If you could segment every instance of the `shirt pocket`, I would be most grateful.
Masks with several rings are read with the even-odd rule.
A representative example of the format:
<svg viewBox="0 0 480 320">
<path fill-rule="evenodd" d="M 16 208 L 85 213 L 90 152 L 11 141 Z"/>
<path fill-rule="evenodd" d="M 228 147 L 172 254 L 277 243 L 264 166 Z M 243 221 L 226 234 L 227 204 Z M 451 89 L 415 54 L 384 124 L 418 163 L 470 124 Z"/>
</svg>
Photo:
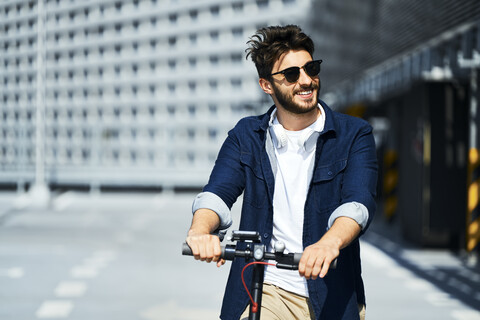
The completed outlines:
<svg viewBox="0 0 480 320">
<path fill-rule="evenodd" d="M 254 154 L 250 153 L 241 153 L 240 161 L 245 171 L 245 178 L 246 180 L 244 194 L 243 198 L 243 202 L 257 208 L 260 208 L 264 206 L 266 202 L 267 194 L 266 184 L 261 167 L 261 163 L 256 158 Z"/>
<path fill-rule="evenodd" d="M 342 160 L 338 160 L 327 165 L 323 165 L 316 168 L 312 181 L 312 187 L 314 188 L 315 198 L 317 199 L 319 208 L 331 208 L 341 204 L 341 199 L 343 179 L 344 172 L 347 165 L 347 159 Z"/>
</svg>

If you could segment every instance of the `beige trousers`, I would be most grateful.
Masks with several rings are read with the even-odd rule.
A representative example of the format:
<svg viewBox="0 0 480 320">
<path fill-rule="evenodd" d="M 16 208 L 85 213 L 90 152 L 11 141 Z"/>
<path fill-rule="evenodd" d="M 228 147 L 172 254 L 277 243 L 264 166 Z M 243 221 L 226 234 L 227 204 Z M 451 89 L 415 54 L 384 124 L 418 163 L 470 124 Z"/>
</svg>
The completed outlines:
<svg viewBox="0 0 480 320">
<path fill-rule="evenodd" d="M 263 287 L 262 303 L 261 308 L 261 320 L 287 320 L 298 319 L 305 320 L 303 319 L 313 320 L 315 319 L 313 310 L 308 298 L 296 294 L 282 289 L 272 284 L 265 283 Z M 359 305 L 359 314 L 361 320 L 365 320 L 365 305 Z M 249 306 L 246 307 L 239 320 L 248 320 L 249 312 Z"/>
</svg>

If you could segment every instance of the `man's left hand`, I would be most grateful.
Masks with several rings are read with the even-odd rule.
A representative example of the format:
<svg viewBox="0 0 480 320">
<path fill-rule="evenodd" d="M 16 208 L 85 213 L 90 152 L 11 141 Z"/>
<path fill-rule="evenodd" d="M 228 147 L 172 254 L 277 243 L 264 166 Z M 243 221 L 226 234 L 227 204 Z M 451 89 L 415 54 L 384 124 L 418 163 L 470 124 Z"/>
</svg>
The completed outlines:
<svg viewBox="0 0 480 320">
<path fill-rule="evenodd" d="M 305 248 L 299 263 L 299 273 L 307 279 L 311 279 L 315 280 L 319 275 L 321 279 L 326 275 L 332 262 L 338 257 L 340 250 L 339 242 L 332 239 L 322 239 L 316 243 Z"/>
<path fill-rule="evenodd" d="M 349 244 L 360 234 L 361 228 L 359 224 L 354 220 L 343 216 L 336 219 L 332 226 L 319 241 L 305 248 L 299 263 L 299 273 L 307 279 L 317 279 L 319 275 L 321 279 L 326 276 L 333 261 L 339 256 L 340 250 L 347 246 Z"/>
</svg>

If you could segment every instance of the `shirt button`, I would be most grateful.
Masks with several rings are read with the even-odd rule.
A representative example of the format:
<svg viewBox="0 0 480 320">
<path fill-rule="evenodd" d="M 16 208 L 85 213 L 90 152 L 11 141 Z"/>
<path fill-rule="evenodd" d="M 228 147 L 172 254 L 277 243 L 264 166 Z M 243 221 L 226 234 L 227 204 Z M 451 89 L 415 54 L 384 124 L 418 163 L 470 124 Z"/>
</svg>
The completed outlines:
<svg viewBox="0 0 480 320">
<path fill-rule="evenodd" d="M 266 238 L 268 238 L 269 234 L 268 233 L 264 233 L 263 237 Z"/>
<path fill-rule="evenodd" d="M 330 176 L 333 174 L 332 171 L 328 171 L 327 175 L 328 174 Z"/>
</svg>

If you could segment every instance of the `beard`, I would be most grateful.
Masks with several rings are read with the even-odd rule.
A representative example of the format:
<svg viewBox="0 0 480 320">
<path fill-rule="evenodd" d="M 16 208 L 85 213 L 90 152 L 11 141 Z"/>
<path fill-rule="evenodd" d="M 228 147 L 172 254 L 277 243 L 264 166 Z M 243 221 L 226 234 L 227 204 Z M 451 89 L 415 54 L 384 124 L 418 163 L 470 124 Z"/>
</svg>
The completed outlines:
<svg viewBox="0 0 480 320">
<path fill-rule="evenodd" d="M 312 81 L 312 84 L 308 86 L 303 86 L 298 90 L 292 93 L 283 91 L 274 84 L 272 82 L 272 86 L 275 97 L 280 105 L 286 110 L 291 113 L 296 114 L 304 114 L 316 109 L 318 104 L 318 96 L 320 89 L 321 85 L 319 79 L 318 84 Z M 312 90 L 313 93 L 316 89 L 318 93 L 309 100 L 304 101 L 302 104 L 295 102 L 294 98 L 296 93 L 304 90 Z"/>
</svg>

